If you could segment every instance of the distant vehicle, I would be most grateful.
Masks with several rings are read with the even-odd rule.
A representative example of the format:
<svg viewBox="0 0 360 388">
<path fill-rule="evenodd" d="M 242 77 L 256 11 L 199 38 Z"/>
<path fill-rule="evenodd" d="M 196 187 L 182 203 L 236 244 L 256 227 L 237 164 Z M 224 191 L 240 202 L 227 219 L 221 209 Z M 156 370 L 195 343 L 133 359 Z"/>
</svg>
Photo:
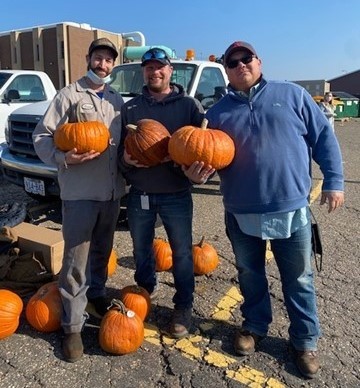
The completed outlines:
<svg viewBox="0 0 360 388">
<path fill-rule="evenodd" d="M 29 70 L 0 70 L 0 144 L 5 141 L 5 131 L 7 123 L 7 119 L 10 113 L 19 108 L 39 101 L 46 101 L 50 102 L 56 94 L 56 90 L 50 78 L 45 72 Z"/>
</svg>

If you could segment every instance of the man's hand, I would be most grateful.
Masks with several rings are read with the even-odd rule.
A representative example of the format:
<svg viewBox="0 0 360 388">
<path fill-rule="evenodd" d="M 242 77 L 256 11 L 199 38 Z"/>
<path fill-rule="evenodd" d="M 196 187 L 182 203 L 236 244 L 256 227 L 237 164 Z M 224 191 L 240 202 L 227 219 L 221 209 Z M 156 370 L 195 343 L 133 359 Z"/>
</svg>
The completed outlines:
<svg viewBox="0 0 360 388">
<path fill-rule="evenodd" d="M 132 159 L 130 154 L 127 153 L 125 149 L 124 150 L 123 158 L 125 162 L 125 163 L 136 167 L 149 167 L 145 165 L 144 165 L 140 163 L 136 160 Z"/>
<path fill-rule="evenodd" d="M 185 172 L 184 173 L 188 178 L 190 180 L 195 183 L 200 184 L 201 184 L 205 183 L 210 176 L 216 171 L 213 167 L 209 165 L 205 166 L 204 162 L 195 161 L 191 166 L 187 167 L 183 165 L 181 169 Z"/>
<path fill-rule="evenodd" d="M 332 192 L 322 192 L 321 196 L 320 205 L 325 205 L 323 204 L 328 203 L 328 213 L 329 213 L 336 209 L 344 204 L 344 192 L 334 191 Z"/>
<path fill-rule="evenodd" d="M 75 148 L 65 153 L 65 162 L 67 165 L 76 164 L 80 164 L 82 163 L 96 158 L 99 157 L 100 153 L 93 150 L 90 151 L 85 153 L 79 154 L 77 153 L 77 149 Z"/>
</svg>

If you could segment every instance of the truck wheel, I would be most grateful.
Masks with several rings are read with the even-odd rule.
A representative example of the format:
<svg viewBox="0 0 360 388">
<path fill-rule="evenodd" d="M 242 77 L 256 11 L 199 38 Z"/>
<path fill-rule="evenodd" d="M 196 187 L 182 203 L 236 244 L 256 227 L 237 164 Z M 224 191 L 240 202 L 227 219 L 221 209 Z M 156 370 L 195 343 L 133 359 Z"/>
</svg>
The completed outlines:
<svg viewBox="0 0 360 388">
<path fill-rule="evenodd" d="M 4 204 L 0 206 L 0 227 L 8 226 L 9 227 L 13 227 L 25 221 L 27 214 L 27 209 L 25 203 L 15 202 L 11 204 Z"/>
</svg>

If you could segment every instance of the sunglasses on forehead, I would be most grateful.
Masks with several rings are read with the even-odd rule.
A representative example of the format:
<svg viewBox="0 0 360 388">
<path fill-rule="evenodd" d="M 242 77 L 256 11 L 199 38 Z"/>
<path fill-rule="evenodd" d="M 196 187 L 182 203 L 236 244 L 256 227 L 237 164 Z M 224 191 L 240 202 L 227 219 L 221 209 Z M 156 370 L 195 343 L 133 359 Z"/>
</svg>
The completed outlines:
<svg viewBox="0 0 360 388">
<path fill-rule="evenodd" d="M 150 51 L 147 51 L 142 57 L 142 61 L 153 59 L 165 59 L 169 61 L 169 59 L 165 51 L 160 49 L 154 49 Z"/>
<path fill-rule="evenodd" d="M 244 57 L 243 58 L 231 60 L 227 62 L 227 67 L 231 69 L 237 68 L 236 67 L 240 64 L 238 63 L 242 63 L 245 65 L 250 63 L 255 57 L 256 59 L 256 55 L 248 55 Z"/>
</svg>

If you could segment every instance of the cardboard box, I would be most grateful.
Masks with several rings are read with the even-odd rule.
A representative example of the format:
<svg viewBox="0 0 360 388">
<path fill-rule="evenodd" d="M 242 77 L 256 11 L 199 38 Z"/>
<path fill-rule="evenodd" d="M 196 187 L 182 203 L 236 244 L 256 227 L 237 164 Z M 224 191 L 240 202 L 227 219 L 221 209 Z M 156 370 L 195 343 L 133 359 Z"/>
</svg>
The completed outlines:
<svg viewBox="0 0 360 388">
<path fill-rule="evenodd" d="M 62 232 L 24 222 L 23 222 L 12 228 L 18 236 L 18 244 L 20 251 L 26 253 L 37 252 L 41 252 L 44 260 L 44 265 L 48 271 L 52 272 L 55 275 L 59 273 L 62 265 L 64 246 L 64 242 Z"/>
</svg>

